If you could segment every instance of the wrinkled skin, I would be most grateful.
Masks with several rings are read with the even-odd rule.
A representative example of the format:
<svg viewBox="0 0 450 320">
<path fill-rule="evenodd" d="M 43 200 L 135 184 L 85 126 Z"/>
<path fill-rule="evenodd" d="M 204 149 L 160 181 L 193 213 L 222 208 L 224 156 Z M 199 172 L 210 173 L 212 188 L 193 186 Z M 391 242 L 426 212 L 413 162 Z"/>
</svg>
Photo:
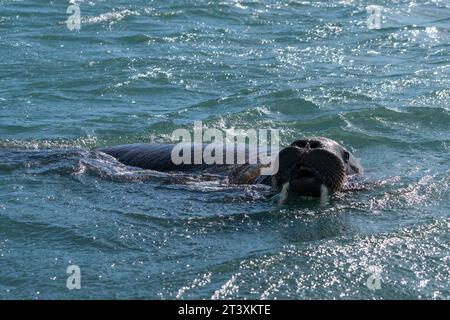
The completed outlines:
<svg viewBox="0 0 450 320">
<path fill-rule="evenodd" d="M 341 190 L 346 181 L 348 176 L 359 174 L 362 172 L 362 168 L 356 158 L 346 149 L 336 142 L 330 139 L 322 137 L 308 137 L 294 141 L 290 146 L 284 148 L 278 155 L 279 169 L 272 179 L 272 186 L 280 192 L 284 186 L 288 186 L 288 195 L 320 197 L 324 191 L 331 193 Z"/>
</svg>

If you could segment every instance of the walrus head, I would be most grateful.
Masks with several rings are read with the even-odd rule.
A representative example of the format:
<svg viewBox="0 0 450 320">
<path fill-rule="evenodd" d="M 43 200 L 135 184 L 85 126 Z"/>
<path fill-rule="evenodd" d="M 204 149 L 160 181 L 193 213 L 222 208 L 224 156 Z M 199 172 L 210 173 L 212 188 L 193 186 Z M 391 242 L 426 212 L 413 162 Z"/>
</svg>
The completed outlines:
<svg viewBox="0 0 450 320">
<path fill-rule="evenodd" d="M 280 151 L 277 159 L 278 163 L 278 171 L 272 178 L 272 183 L 275 189 L 281 191 L 287 187 L 289 196 L 293 195 L 319 197 L 324 193 L 332 193 L 341 190 L 346 181 L 347 176 L 360 173 L 362 169 L 359 163 L 352 154 L 338 143 L 330 139 L 322 137 L 307 137 L 295 141 L 289 146 Z"/>
</svg>

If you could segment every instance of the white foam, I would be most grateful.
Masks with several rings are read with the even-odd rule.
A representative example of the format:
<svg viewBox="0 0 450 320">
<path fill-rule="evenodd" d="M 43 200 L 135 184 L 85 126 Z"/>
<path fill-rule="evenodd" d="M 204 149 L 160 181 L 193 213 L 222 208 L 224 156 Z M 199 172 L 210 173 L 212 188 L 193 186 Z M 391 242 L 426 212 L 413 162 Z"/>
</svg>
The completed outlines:
<svg viewBox="0 0 450 320">
<path fill-rule="evenodd" d="M 87 17 L 82 19 L 82 23 L 85 24 L 93 24 L 105 22 L 114 23 L 120 21 L 125 18 L 132 15 L 139 15 L 139 12 L 126 9 L 124 10 L 107 12 L 99 15 L 97 16 Z"/>
</svg>

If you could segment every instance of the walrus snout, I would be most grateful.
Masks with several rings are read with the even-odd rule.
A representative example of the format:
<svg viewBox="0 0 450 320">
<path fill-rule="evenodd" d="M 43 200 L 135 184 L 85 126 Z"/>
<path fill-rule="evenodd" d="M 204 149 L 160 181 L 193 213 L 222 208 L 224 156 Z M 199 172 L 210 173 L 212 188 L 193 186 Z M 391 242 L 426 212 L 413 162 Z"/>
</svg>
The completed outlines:
<svg viewBox="0 0 450 320">
<path fill-rule="evenodd" d="M 334 192 L 340 190 L 345 182 L 346 178 L 346 166 L 344 156 L 346 154 L 327 145 L 326 141 L 311 139 L 302 139 L 295 142 L 280 152 L 278 160 L 280 169 L 274 177 L 273 182 L 280 191 L 288 182 L 289 186 L 289 194 L 304 196 L 320 197 L 325 186 L 329 192 Z"/>
<path fill-rule="evenodd" d="M 311 179 L 311 175 L 315 177 L 315 181 L 326 186 L 329 191 L 334 192 L 340 190 L 345 181 L 346 175 L 344 161 L 337 155 L 331 151 L 323 149 L 316 149 L 307 152 L 305 156 L 299 159 L 299 165 L 296 171 L 293 172 L 294 176 L 292 183 L 299 184 L 304 183 L 306 179 Z M 314 196 L 320 196 L 320 185 L 316 185 L 316 188 L 313 188 L 312 192 Z"/>
</svg>

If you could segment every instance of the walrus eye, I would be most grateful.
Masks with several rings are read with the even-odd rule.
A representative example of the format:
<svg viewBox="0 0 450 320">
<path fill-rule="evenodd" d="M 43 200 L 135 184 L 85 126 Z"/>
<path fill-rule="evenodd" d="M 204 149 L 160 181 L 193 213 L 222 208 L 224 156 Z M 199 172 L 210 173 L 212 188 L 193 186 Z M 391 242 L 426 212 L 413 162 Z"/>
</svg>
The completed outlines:
<svg viewBox="0 0 450 320">
<path fill-rule="evenodd" d="M 343 157 L 345 162 L 348 162 L 350 157 L 350 156 L 349 152 L 345 151 L 344 150 Z"/>
</svg>

